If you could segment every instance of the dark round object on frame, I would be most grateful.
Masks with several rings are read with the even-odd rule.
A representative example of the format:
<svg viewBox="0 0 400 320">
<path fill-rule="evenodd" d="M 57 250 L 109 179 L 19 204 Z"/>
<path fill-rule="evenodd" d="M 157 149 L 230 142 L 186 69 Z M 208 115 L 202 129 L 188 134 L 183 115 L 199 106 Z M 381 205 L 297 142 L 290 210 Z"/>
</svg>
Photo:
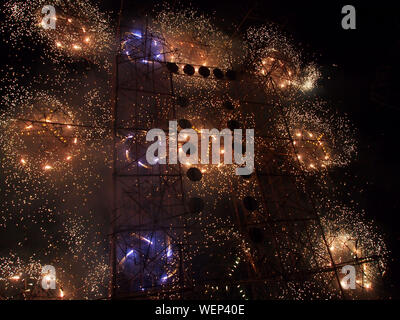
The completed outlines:
<svg viewBox="0 0 400 320">
<path fill-rule="evenodd" d="M 178 125 L 183 129 L 188 129 L 192 128 L 192 125 L 190 121 L 185 119 L 181 119 L 179 120 L 178 121 Z"/>
<path fill-rule="evenodd" d="M 223 79 L 224 75 L 223 71 L 221 69 L 217 68 L 216 67 L 213 71 L 214 77 L 218 79 Z"/>
<path fill-rule="evenodd" d="M 204 208 L 205 205 L 203 199 L 202 199 L 198 197 L 193 197 L 189 199 L 188 204 L 189 209 L 190 213 L 197 213 L 201 212 Z"/>
<path fill-rule="evenodd" d="M 209 68 L 205 67 L 206 66 L 201 66 L 198 71 L 198 73 L 202 76 L 206 78 L 209 77 L 210 73 L 210 72 Z"/>
<path fill-rule="evenodd" d="M 228 100 L 224 102 L 223 105 L 224 108 L 230 110 L 234 110 L 234 106 L 232 102 Z"/>
<path fill-rule="evenodd" d="M 240 129 L 241 125 L 238 121 L 234 120 L 229 120 L 227 123 L 227 127 L 232 131 L 236 129 Z"/>
<path fill-rule="evenodd" d="M 192 76 L 195 72 L 195 70 L 193 66 L 189 64 L 186 64 L 184 67 L 183 72 L 184 70 L 184 73 L 190 76 Z"/>
<path fill-rule="evenodd" d="M 202 178 L 202 174 L 200 170 L 196 168 L 190 168 L 186 173 L 188 178 L 192 181 L 197 182 L 195 181 L 200 181 Z"/>
<path fill-rule="evenodd" d="M 178 73 L 179 69 L 178 65 L 174 63 L 171 62 L 167 62 L 167 68 L 169 72 L 174 73 Z"/>
<path fill-rule="evenodd" d="M 244 207 L 249 211 L 255 211 L 258 207 L 258 201 L 252 197 L 250 196 L 246 196 L 243 200 Z"/>
</svg>

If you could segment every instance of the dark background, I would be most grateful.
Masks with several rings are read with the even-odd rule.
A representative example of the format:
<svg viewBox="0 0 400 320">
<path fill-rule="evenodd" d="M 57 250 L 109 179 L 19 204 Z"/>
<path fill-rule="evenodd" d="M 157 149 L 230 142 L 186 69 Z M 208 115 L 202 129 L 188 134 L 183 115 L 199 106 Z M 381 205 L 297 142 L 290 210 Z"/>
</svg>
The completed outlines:
<svg viewBox="0 0 400 320">
<path fill-rule="evenodd" d="M 391 254 L 390 266 L 386 276 L 392 292 L 392 297 L 400 298 L 400 276 L 397 272 L 400 268 L 400 234 L 399 230 L 400 184 L 399 153 L 400 141 L 398 119 L 400 114 L 399 63 L 398 59 L 400 46 L 400 11 L 397 4 L 387 1 L 381 1 L 370 4 L 365 1 L 312 1 L 258 1 L 250 0 L 237 2 L 222 0 L 193 1 L 192 5 L 207 13 L 215 13 L 221 24 L 226 27 L 228 32 L 236 32 L 233 28 L 229 29 L 232 23 L 239 25 L 247 13 L 251 10 L 239 31 L 243 31 L 249 26 L 271 21 L 280 25 L 302 49 L 306 59 L 314 60 L 321 67 L 322 79 L 316 93 L 329 101 L 342 112 L 346 112 L 358 129 L 359 154 L 349 169 L 352 173 L 351 177 L 344 177 L 355 188 L 351 195 L 365 211 L 368 218 L 374 219 L 385 235 Z M 341 26 L 341 8 L 347 4 L 355 5 L 357 17 L 357 30 L 343 30 Z M 9 63 L 13 64 L 12 48 L 0 46 L 1 67 Z M 128 8 L 135 10 L 139 7 L 144 11 L 160 1 L 146 1 L 142 3 L 130 0 L 125 0 Z M 120 1 L 112 0 L 102 0 L 101 6 L 109 10 L 118 11 Z M 36 57 L 33 55 L 22 59 L 26 62 Z M 361 194 L 356 191 L 361 189 L 365 191 Z"/>
</svg>

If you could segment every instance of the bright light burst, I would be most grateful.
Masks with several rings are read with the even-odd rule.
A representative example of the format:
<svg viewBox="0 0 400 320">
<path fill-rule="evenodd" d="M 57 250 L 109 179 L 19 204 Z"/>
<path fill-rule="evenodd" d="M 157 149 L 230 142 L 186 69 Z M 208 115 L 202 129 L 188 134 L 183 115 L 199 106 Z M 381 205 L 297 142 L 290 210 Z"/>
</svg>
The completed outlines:
<svg viewBox="0 0 400 320">
<path fill-rule="evenodd" d="M 191 64 L 197 66 L 213 66 L 221 68 L 227 68 L 231 66 L 231 59 L 232 41 L 229 37 L 216 27 L 211 18 L 193 9 L 189 8 L 181 10 L 177 10 L 166 5 L 164 9 L 157 14 L 155 19 L 153 28 L 157 32 L 163 35 L 167 47 L 165 49 L 165 60 L 172 62 L 180 62 L 186 64 Z"/>
<path fill-rule="evenodd" d="M 22 1 L 11 0 L 6 3 L 3 10 L 6 20 L 2 28 L 2 32 L 8 35 L 6 41 L 16 48 L 26 45 L 34 39 L 45 45 L 42 57 L 46 59 L 57 61 L 65 59 L 87 59 L 100 66 L 100 63 L 105 61 L 109 54 L 112 46 L 112 35 L 108 16 L 100 11 L 97 6 L 86 0 L 71 0 L 65 1 L 61 0 L 51 1 L 56 10 L 56 17 L 54 18 L 56 25 L 56 29 L 44 29 L 42 25 L 43 16 L 42 8 L 50 3 L 44 0 Z M 105 66 L 109 67 L 106 62 Z"/>
</svg>

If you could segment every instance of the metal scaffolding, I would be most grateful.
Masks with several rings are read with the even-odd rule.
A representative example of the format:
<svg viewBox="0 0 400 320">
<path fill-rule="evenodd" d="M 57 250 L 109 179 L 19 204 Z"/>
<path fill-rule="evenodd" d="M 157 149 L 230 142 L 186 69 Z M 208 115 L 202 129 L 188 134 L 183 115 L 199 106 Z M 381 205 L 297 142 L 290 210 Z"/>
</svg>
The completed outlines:
<svg viewBox="0 0 400 320">
<path fill-rule="evenodd" d="M 181 165 L 146 164 L 145 155 L 149 143 L 145 138 L 147 132 L 156 127 L 168 132 L 168 120 L 191 119 L 179 102 L 185 92 L 191 103 L 198 103 L 208 89 L 185 88 L 185 79 L 201 75 L 190 76 L 180 71 L 186 63 L 178 64 L 178 72 L 172 72 L 168 67 L 167 53 L 172 50 L 163 36 L 151 30 L 145 18 L 118 31 L 118 40 L 121 46 L 116 57 L 114 73 L 114 153 L 113 182 L 114 202 L 111 225 L 111 271 L 110 298 L 240 298 L 243 291 L 249 299 L 287 298 L 294 297 L 293 288 L 303 288 L 302 283 L 313 283 L 322 275 L 327 279 L 331 297 L 348 298 L 342 287 L 339 275 L 342 267 L 347 264 L 353 265 L 360 271 L 365 264 L 378 264 L 379 257 L 357 256 L 350 261 L 334 261 L 321 220 L 321 215 L 312 196 L 313 178 L 305 173 L 300 161 L 292 161 L 298 155 L 285 116 L 285 107 L 287 103 L 271 77 L 268 84 L 272 89 L 269 94 L 259 89 L 255 78 L 243 70 L 237 73 L 236 79 L 219 79 L 216 95 L 239 102 L 241 113 L 239 121 L 244 121 L 247 113 L 256 113 L 260 116 L 255 119 L 256 167 L 252 175 L 237 178 L 232 184 L 230 195 L 221 201 L 221 206 L 214 210 L 192 208 L 193 197 L 187 197 L 193 183 L 187 176 L 187 168 Z M 202 230 L 194 221 L 200 210 L 203 215 L 215 216 L 222 221 L 226 218 L 227 224 L 214 224 L 212 232 L 217 233 L 225 229 L 234 229 L 242 236 L 245 246 L 237 248 L 237 266 L 230 268 L 226 250 L 235 251 L 230 247 L 238 244 L 234 241 L 213 249 L 202 237 Z M 248 200 L 255 202 L 254 207 L 244 201 L 241 192 L 243 181 L 254 190 Z M 272 119 L 279 118 L 286 132 L 278 137 L 273 129 Z M 221 129 L 226 127 L 226 119 L 211 119 L 213 125 Z M 209 115 L 204 114 L 204 122 L 208 122 Z M 230 288 L 240 288 L 234 293 Z"/>
</svg>

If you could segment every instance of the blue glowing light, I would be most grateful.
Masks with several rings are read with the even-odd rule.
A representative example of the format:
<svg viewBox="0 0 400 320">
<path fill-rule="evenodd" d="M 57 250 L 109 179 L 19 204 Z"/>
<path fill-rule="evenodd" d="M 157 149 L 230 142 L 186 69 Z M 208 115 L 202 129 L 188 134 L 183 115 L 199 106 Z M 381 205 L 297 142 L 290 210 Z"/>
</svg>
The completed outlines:
<svg viewBox="0 0 400 320">
<path fill-rule="evenodd" d="M 167 257 L 171 257 L 172 255 L 172 251 L 169 247 L 167 251 Z"/>
</svg>

